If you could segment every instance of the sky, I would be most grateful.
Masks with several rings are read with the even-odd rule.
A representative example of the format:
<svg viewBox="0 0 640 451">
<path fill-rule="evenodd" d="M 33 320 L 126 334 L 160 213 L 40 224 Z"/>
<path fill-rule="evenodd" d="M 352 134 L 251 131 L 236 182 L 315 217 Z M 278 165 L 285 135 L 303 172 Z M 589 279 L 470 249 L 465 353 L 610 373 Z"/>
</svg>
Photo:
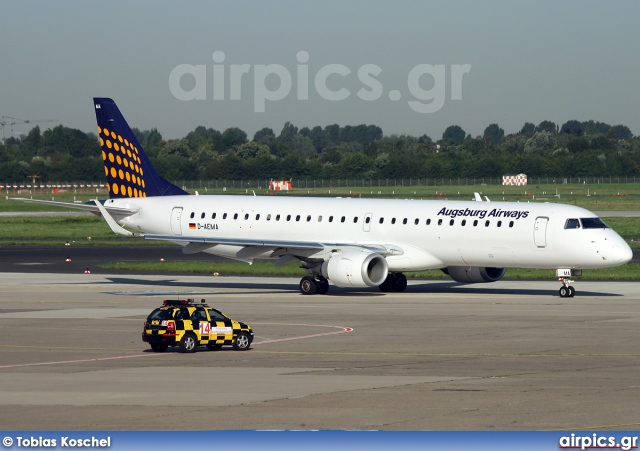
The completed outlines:
<svg viewBox="0 0 640 451">
<path fill-rule="evenodd" d="M 518 132 L 525 122 L 591 120 L 627 125 L 635 135 L 640 134 L 640 25 L 640 1 L 480 1 L 466 0 L 428 1 L 319 1 L 295 0 L 249 1 L 2 1 L 0 15 L 0 115 L 25 120 L 56 120 L 39 124 L 43 130 L 58 124 L 88 132 L 96 131 L 92 97 L 112 97 L 131 126 L 143 130 L 156 127 L 165 139 L 181 138 L 200 125 L 223 131 L 230 127 L 241 127 L 251 139 L 257 130 L 270 126 L 278 135 L 287 121 L 298 127 L 375 124 L 386 134 L 428 135 L 437 141 L 448 126 L 457 124 L 473 136 L 481 135 L 488 124 L 497 123 L 508 133 Z M 32 124 L 15 125 L 4 130 L 7 136 L 28 132 Z"/>
</svg>

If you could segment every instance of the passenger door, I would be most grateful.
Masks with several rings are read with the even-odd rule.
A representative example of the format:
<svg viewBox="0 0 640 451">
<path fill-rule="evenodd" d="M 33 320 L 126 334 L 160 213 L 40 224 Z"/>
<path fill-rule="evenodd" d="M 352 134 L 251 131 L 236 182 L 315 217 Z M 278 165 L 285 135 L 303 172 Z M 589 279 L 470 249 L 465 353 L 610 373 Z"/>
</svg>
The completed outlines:
<svg viewBox="0 0 640 451">
<path fill-rule="evenodd" d="M 545 248 L 547 244 L 546 235 L 546 231 L 549 218 L 547 217 L 537 217 L 535 221 L 534 230 L 534 241 L 535 245 L 539 248 Z"/>
<path fill-rule="evenodd" d="M 175 235 L 181 235 L 181 217 L 183 209 L 182 207 L 175 207 L 172 211 L 170 224 L 172 233 Z"/>
</svg>

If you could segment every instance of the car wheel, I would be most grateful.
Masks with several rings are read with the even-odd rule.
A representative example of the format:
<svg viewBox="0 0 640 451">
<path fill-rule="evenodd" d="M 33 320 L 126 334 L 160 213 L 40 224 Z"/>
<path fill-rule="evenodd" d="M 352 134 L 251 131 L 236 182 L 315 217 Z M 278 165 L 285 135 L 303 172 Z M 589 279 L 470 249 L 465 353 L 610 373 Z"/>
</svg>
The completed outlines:
<svg viewBox="0 0 640 451">
<path fill-rule="evenodd" d="M 207 344 L 206 346 L 209 350 L 214 351 L 220 350 L 221 349 L 223 345 L 221 344 Z"/>
<path fill-rule="evenodd" d="M 197 344 L 197 340 L 194 334 L 189 333 L 185 334 L 180 342 L 179 348 L 180 352 L 186 353 L 190 353 L 195 352 Z"/>
<path fill-rule="evenodd" d="M 241 332 L 240 332 L 234 341 L 233 346 L 235 350 L 248 350 L 250 346 L 251 342 L 251 339 L 247 333 Z"/>
<path fill-rule="evenodd" d="M 151 344 L 151 347 L 154 352 L 164 352 L 167 350 L 168 346 L 167 344 L 163 344 L 153 343 L 155 344 Z"/>
</svg>

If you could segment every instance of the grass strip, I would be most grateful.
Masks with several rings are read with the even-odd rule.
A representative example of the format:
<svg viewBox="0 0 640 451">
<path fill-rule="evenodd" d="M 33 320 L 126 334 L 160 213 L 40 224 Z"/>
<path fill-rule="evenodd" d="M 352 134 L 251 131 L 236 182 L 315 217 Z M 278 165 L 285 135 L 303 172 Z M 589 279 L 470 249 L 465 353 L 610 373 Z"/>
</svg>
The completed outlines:
<svg viewBox="0 0 640 451">
<path fill-rule="evenodd" d="M 137 272 L 161 272 L 203 274 L 226 276 L 248 275 L 255 276 L 268 276 L 301 277 L 307 273 L 297 265 L 276 266 L 272 263 L 264 262 L 256 262 L 251 265 L 240 262 L 220 262 L 200 261 L 178 262 L 165 261 L 163 262 L 110 262 L 98 266 L 102 269 L 125 270 Z M 583 276 L 578 280 L 617 281 L 633 281 L 640 280 L 640 264 L 630 263 L 619 267 L 606 269 L 583 270 Z M 552 280 L 556 278 L 554 270 L 518 269 L 508 269 L 504 278 L 506 280 Z M 418 272 L 410 272 L 404 273 L 409 279 L 451 279 L 439 270 Z"/>
</svg>

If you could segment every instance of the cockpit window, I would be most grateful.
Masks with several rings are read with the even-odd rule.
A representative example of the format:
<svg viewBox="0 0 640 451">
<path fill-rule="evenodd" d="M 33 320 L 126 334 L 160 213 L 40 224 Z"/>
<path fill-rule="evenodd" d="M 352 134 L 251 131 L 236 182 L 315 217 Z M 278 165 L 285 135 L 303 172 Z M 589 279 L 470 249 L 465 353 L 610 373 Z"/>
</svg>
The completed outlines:
<svg viewBox="0 0 640 451">
<path fill-rule="evenodd" d="M 599 229 L 610 228 L 605 222 L 600 219 L 601 218 L 595 217 L 597 218 L 580 218 L 580 220 L 584 229 Z"/>
<path fill-rule="evenodd" d="M 567 219 L 565 226 L 565 229 L 575 229 L 580 228 L 580 223 L 578 219 Z"/>
</svg>

